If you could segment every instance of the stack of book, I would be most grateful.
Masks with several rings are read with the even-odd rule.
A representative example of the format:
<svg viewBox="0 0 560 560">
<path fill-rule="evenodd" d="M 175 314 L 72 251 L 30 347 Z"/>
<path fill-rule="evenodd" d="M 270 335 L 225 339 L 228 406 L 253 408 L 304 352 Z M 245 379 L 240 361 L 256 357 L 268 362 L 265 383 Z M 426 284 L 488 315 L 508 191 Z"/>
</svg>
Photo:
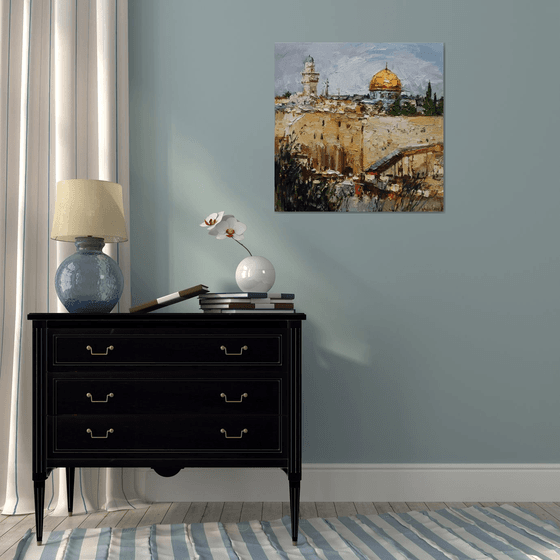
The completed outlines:
<svg viewBox="0 0 560 560">
<path fill-rule="evenodd" d="M 294 303 L 295 295 L 287 293 L 245 292 L 215 293 L 210 292 L 199 295 L 200 307 L 204 313 L 223 313 L 227 314 L 238 313 L 295 313 Z"/>
</svg>

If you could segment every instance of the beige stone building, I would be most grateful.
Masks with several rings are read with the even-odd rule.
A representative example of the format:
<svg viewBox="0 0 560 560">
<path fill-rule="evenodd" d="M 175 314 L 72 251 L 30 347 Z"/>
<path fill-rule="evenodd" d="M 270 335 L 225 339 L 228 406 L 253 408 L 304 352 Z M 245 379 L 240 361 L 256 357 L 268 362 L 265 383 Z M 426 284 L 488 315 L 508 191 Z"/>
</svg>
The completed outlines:
<svg viewBox="0 0 560 560">
<path fill-rule="evenodd" d="M 303 96 L 317 96 L 317 87 L 319 79 L 320 74 L 315 71 L 314 59 L 309 55 L 304 62 L 304 70 L 302 73 Z"/>
<path fill-rule="evenodd" d="M 386 63 L 386 68 L 376 73 L 371 79 L 369 87 L 369 98 L 375 102 L 380 101 L 386 109 L 391 104 L 401 95 L 402 89 L 402 85 L 400 80 L 396 74 L 389 70 Z"/>
</svg>

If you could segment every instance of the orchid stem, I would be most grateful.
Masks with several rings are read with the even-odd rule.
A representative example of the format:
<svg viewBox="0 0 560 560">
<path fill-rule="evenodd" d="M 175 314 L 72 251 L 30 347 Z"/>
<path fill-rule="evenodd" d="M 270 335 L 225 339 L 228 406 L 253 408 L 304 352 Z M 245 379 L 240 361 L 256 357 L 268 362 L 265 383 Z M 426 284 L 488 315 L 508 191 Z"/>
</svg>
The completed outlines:
<svg viewBox="0 0 560 560">
<path fill-rule="evenodd" d="M 254 256 L 252 254 L 247 247 L 237 240 L 235 238 L 234 241 L 235 241 L 239 244 L 246 249 L 250 256 Z"/>
</svg>

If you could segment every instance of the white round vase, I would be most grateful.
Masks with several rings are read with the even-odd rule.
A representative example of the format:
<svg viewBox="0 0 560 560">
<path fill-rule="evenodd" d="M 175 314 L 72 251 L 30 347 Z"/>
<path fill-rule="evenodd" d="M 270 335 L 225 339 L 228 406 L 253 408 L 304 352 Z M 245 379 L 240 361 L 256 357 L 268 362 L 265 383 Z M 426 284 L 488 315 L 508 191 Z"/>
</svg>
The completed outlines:
<svg viewBox="0 0 560 560">
<path fill-rule="evenodd" d="M 272 287 L 275 281 L 275 270 L 271 262 L 266 258 L 259 256 L 250 256 L 242 260 L 239 264 L 236 270 L 235 277 L 237 283 L 240 289 L 245 292 L 268 292 Z"/>
</svg>

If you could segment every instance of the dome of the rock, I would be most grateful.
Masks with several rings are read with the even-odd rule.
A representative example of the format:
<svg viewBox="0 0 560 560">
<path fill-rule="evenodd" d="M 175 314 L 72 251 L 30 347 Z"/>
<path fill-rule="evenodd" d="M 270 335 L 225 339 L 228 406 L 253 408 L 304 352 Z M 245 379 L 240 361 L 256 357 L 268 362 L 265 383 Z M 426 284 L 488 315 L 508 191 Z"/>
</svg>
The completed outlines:
<svg viewBox="0 0 560 560">
<path fill-rule="evenodd" d="M 371 91 L 388 91 L 400 93 L 402 89 L 401 81 L 396 74 L 385 68 L 374 75 L 370 82 L 369 89 Z"/>
</svg>

